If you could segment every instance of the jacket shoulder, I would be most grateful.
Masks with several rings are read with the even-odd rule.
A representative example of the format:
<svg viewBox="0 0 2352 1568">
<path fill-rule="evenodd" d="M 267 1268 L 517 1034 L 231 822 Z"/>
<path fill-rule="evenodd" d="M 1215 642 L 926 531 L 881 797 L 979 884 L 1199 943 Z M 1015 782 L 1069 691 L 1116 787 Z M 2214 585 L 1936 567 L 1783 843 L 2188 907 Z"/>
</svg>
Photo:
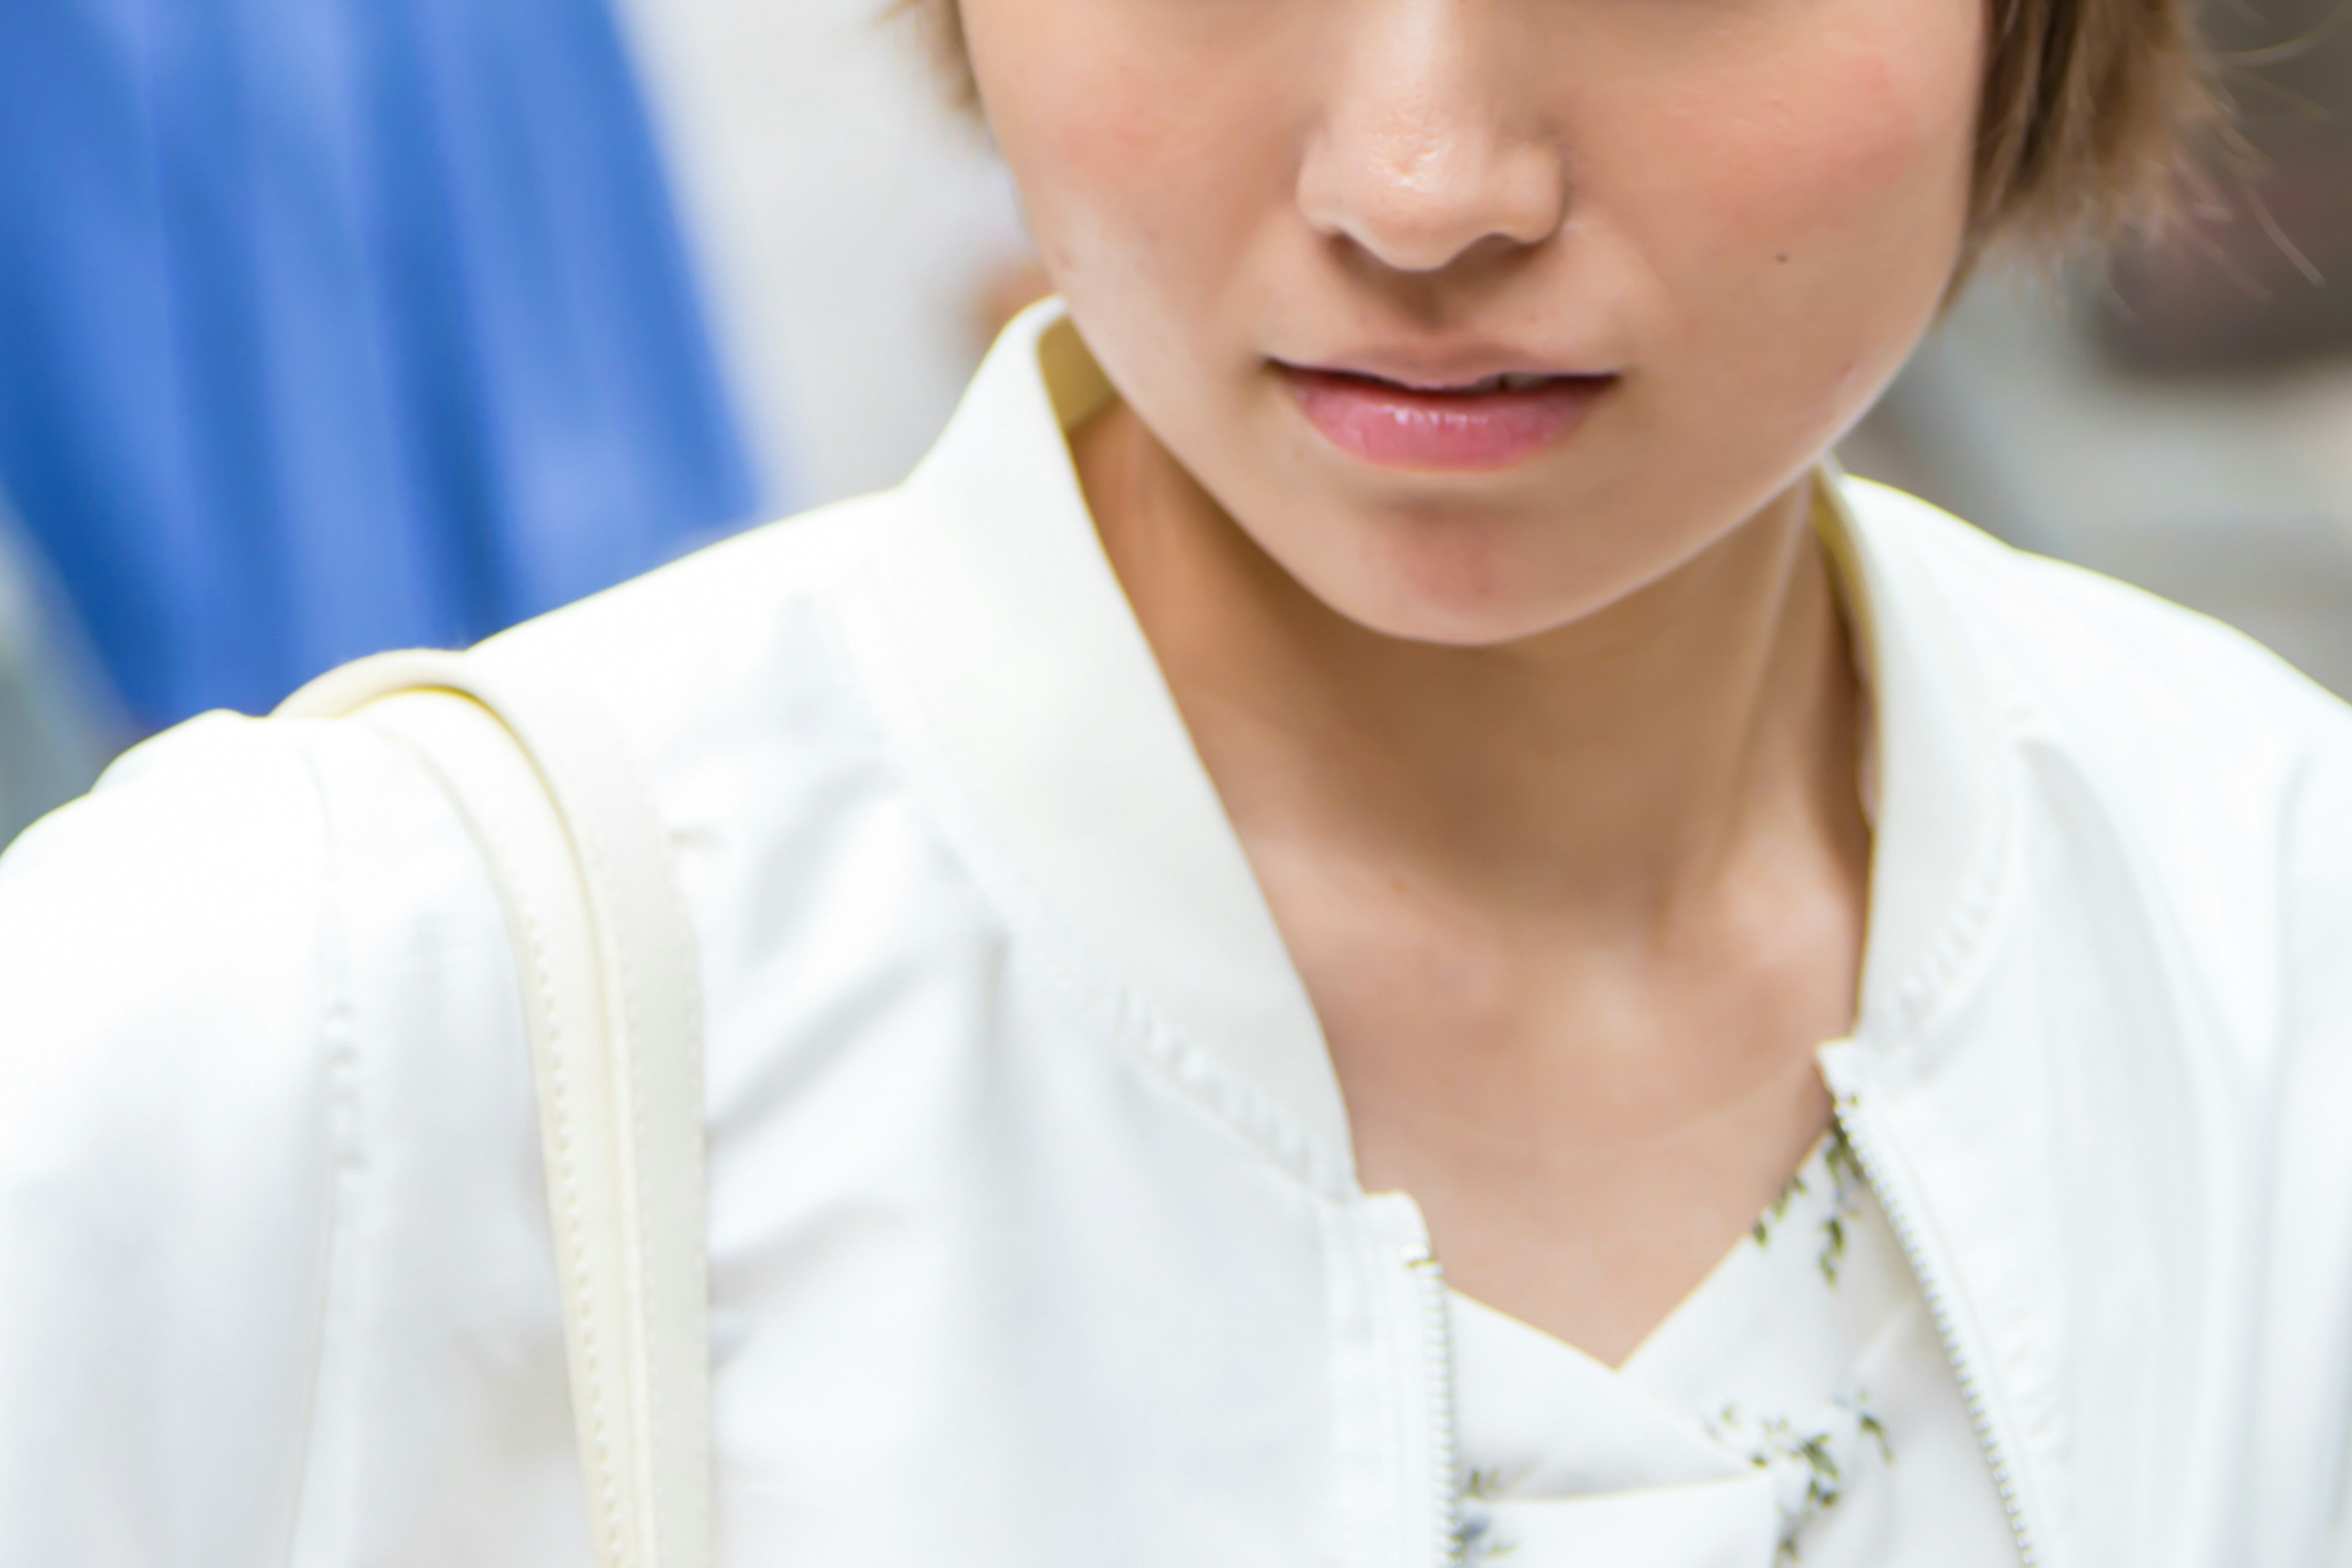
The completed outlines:
<svg viewBox="0 0 2352 1568">
<path fill-rule="evenodd" d="M 57 1546 L 132 1508 L 156 1532 L 224 1561 L 252 1555 L 291 1511 L 297 1452 L 283 1439 L 300 1429 L 330 1222 L 333 1144 L 329 858 L 322 797 L 295 728 L 215 714 L 165 734 L 118 763 L 94 794 L 37 824 L 0 860 L 0 1248 L 11 1283 L 0 1295 L 0 1408 L 50 1411 L 52 1419 L 0 1429 L 0 1560 L 45 1538 Z M 198 1414 L 219 1440 L 165 1459 L 152 1435 Z"/>
<path fill-rule="evenodd" d="M 362 723 L 261 720 L 218 712 L 191 721 L 129 752 L 87 796 L 35 825 L 0 860 L 0 1169 L 21 1171 L 52 1150 L 62 1162 L 130 1159 L 124 1169 L 167 1168 L 177 1147 L 193 1171 L 215 1168 L 194 1147 L 209 1137 L 248 1138 L 274 1128 L 299 1141 L 317 1135 L 335 1051 L 350 1040 L 353 991 L 403 973 L 413 984 L 435 948 L 468 921 L 504 949 L 486 869 L 446 795 L 405 749 Z"/>
<path fill-rule="evenodd" d="M 133 752 L 87 797 L 36 826 L 0 862 L 0 1247 L 11 1284 L 0 1296 L 0 1408 L 55 1411 L 54 1421 L 0 1426 L 0 1560 L 16 1562 L 30 1541 L 81 1539 L 97 1521 L 134 1516 L 197 1561 L 255 1562 L 282 1549 L 318 1434 L 341 1431 L 352 1386 L 321 1382 L 335 1359 L 476 1334 L 515 1364 L 514 1302 L 531 1324 L 551 1322 L 543 1239 L 533 1230 L 530 1090 L 513 951 L 488 871 L 452 801 L 408 748 L 363 722 L 247 719 L 220 713 L 192 721 Z M 518 1446 L 522 1426 L 502 1416 L 496 1443 L 461 1442 L 465 1405 L 422 1382 L 401 1418 L 459 1468 Z M 529 1341 L 532 1366 L 561 1365 L 552 1334 Z"/>
<path fill-rule="evenodd" d="M 17 1092 L 0 1094 L 0 1121 L 26 1111 L 26 1077 L 110 1077 L 154 1086 L 168 1102 L 175 1088 L 154 1072 L 205 1016 L 235 1009 L 245 1046 L 276 1035 L 316 1033 L 315 975 L 327 881 L 324 816 L 315 773 L 289 729 L 224 713 L 200 717 L 136 749 L 115 764 L 92 793 L 28 829 L 0 863 L 0 1068 L 17 1080 Z M 38 1140 L 37 1125 L 0 1132 L 0 1148 L 26 1146 L 16 1131 Z"/>
<path fill-rule="evenodd" d="M 2352 1047 L 2352 709 L 2252 639 L 2215 620 L 2095 573 L 2014 550 L 1920 502 L 1876 487 L 1860 487 L 1859 506 L 1919 592 L 1938 601 L 1951 626 L 1945 652 L 1979 668 L 1978 692 L 2002 721 L 1989 728 L 2028 820 L 2039 826 L 2044 854 L 2065 867 L 2061 897 L 2090 900 L 2101 922 L 2147 921 L 2170 931 L 2169 980 L 2200 986 L 2220 1013 L 2234 1017 L 2248 1037 L 2286 1037 Z"/>
<path fill-rule="evenodd" d="M 2229 747 L 2285 767 L 2330 763 L 2352 745 L 2352 709 L 2249 637 L 2212 618 L 2093 571 L 2013 548 L 1928 504 L 1884 486 L 1850 480 L 1847 492 L 1867 528 L 1899 557 L 1916 585 L 1952 612 L 1961 655 L 1991 677 L 1994 684 L 2077 743 L 2127 752 L 2164 751 L 2180 763 Z M 2167 773 L 2198 773 L 2175 765 Z"/>
<path fill-rule="evenodd" d="M 906 500 L 898 492 L 883 492 L 767 524 L 706 547 L 662 568 L 507 632 L 483 646 L 485 654 L 530 666 L 593 694 L 651 763 L 709 742 L 718 731 L 740 720 L 746 706 L 773 708 L 801 688 L 840 673 L 831 649 L 842 605 L 878 533 L 892 527 Z"/>
</svg>

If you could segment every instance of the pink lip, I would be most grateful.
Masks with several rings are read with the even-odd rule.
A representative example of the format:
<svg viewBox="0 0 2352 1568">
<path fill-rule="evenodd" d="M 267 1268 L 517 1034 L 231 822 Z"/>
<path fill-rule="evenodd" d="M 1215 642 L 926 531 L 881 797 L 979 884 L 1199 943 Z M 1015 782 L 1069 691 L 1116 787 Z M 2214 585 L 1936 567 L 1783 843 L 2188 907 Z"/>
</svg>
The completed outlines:
<svg viewBox="0 0 2352 1568">
<path fill-rule="evenodd" d="M 1526 389 L 1479 391 L 1421 390 L 1368 375 L 1280 365 L 1310 423 L 1340 451 L 1376 466 L 1429 471 L 1490 471 L 1517 465 L 1562 440 L 1582 423 L 1616 379 L 1608 375 L 1553 377 Z"/>
</svg>

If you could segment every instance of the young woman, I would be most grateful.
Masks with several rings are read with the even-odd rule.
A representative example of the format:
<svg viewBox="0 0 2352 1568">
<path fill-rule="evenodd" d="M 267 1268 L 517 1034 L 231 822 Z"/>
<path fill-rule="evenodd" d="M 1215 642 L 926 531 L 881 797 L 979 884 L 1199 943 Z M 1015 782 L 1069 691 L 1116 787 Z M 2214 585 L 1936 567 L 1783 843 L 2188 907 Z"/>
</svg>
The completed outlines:
<svg viewBox="0 0 2352 1568">
<path fill-rule="evenodd" d="M 760 532 L 509 636 L 498 657 L 593 696 L 625 735 L 678 861 L 706 993 L 719 1542 L 724 1563 L 1704 1565 L 2277 1565 L 2343 1563 L 2352 1344 L 2352 723 L 2334 702 L 2229 632 L 2105 582 L 2032 559 L 1825 463 L 1982 251 L 2119 214 L 2172 163 L 2200 91 L 2171 0 L 961 0 L 961 47 L 1060 295 L 1008 331 L 935 452 L 900 490 Z M 11 855 L 0 900 L 0 1562 L 170 1564 L 581 1563 L 587 1550 L 514 959 L 484 864 L 416 758 L 365 727 L 220 718 L 156 742 Z"/>
</svg>

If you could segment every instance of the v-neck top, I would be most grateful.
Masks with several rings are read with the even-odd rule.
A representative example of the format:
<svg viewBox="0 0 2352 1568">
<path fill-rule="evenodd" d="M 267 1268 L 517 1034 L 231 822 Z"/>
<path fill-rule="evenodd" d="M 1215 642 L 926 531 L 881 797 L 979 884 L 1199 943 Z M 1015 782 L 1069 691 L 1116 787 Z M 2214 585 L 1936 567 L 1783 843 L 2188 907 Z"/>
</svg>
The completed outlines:
<svg viewBox="0 0 2352 1568">
<path fill-rule="evenodd" d="M 1753 1228 L 1621 1368 L 1612 1368 L 1559 1340 L 1457 1292 L 1451 1296 L 1464 1476 L 1465 1561 L 1531 1568 L 1768 1568 L 1801 1562 L 1808 1568 L 1960 1568 L 2015 1562 L 2011 1531 L 1960 1390 L 1898 1240 L 1841 1134 L 1830 1134 Z"/>
<path fill-rule="evenodd" d="M 1619 1369 L 1459 1292 L 1451 1293 L 1464 1487 L 1464 1559 L 1474 1564 L 1508 1560 L 1512 1568 L 1772 1568 L 1801 1562 L 1810 1568 L 1954 1568 L 2015 1562 L 2015 1537 L 1935 1323 L 1896 1235 L 1840 1130 L 1816 1145 L 1755 1226 Z M 1858 791 L 1865 816 L 1878 828 L 1875 710 L 1865 663 Z M 1816 487 L 1813 522 L 1837 559 L 1843 529 L 1825 487 Z M 1850 563 L 1837 560 L 1842 599 L 1855 612 Z"/>
</svg>

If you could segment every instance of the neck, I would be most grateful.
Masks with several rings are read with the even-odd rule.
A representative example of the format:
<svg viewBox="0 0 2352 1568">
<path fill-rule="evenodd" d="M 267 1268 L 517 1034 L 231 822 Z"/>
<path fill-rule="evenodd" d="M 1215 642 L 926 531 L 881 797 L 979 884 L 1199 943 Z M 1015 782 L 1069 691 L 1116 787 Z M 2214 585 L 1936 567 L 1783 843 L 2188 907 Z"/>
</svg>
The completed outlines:
<svg viewBox="0 0 2352 1568">
<path fill-rule="evenodd" d="M 1759 840 L 1806 839 L 1860 877 L 1868 845 L 1855 789 L 1860 702 L 1828 563 L 1810 525 L 1809 485 L 1797 486 L 1697 558 L 1602 610 L 1540 636 L 1501 647 L 1463 647 L 1409 642 L 1368 630 L 1325 607 L 1251 542 L 1122 405 L 1114 405 L 1074 437 L 1083 483 L 1108 551 L 1238 832 L 1255 858 L 1339 855 L 1394 867 L 1398 875 L 1488 908 L 1658 931 L 1719 885 Z"/>
</svg>

